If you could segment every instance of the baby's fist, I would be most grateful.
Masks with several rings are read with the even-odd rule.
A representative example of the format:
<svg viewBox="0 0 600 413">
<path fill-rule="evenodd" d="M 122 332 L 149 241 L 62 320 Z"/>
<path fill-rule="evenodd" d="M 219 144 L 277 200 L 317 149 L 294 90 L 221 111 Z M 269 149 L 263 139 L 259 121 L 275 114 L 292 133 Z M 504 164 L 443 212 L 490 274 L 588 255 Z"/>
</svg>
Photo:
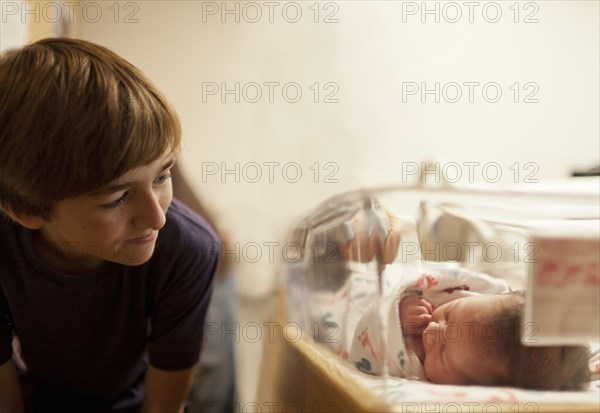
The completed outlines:
<svg viewBox="0 0 600 413">
<path fill-rule="evenodd" d="M 423 298 L 419 296 L 412 295 L 402 299 L 400 305 L 400 317 L 402 333 L 408 335 L 420 335 L 428 325 L 431 319 L 431 315 L 433 311 L 433 305 Z"/>
</svg>

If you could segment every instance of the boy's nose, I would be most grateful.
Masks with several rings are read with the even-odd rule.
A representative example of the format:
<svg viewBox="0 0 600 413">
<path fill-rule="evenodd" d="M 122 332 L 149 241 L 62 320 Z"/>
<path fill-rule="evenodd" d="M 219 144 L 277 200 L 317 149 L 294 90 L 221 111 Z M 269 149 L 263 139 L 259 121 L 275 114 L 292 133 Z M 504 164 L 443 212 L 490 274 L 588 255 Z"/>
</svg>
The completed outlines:
<svg viewBox="0 0 600 413">
<path fill-rule="evenodd" d="M 158 198 L 152 195 L 145 202 L 141 202 L 138 206 L 134 220 L 134 225 L 139 228 L 144 229 L 150 228 L 154 230 L 158 230 L 162 228 L 166 221 L 166 217 L 162 207 Z"/>
</svg>

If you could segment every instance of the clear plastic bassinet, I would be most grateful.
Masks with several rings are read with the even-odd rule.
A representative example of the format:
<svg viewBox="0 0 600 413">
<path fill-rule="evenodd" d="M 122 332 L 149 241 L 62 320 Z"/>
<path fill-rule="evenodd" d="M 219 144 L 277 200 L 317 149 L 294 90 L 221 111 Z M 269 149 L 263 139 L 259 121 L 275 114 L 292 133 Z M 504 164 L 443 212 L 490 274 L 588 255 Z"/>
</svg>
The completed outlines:
<svg viewBox="0 0 600 413">
<path fill-rule="evenodd" d="M 457 401 L 450 394 L 464 394 L 464 400 L 481 401 L 508 398 L 514 402 L 570 405 L 574 403 L 596 408 L 599 395 L 598 382 L 592 382 L 587 392 L 538 392 L 516 389 L 507 390 L 497 387 L 450 387 L 447 392 L 433 389 L 426 376 L 408 384 L 407 377 L 396 378 L 393 367 L 383 354 L 390 345 L 389 333 L 371 336 L 371 354 L 380 353 L 381 366 L 361 365 L 363 358 L 349 359 L 352 340 L 366 344 L 357 320 L 374 306 L 379 309 L 375 318 L 371 317 L 371 331 L 378 329 L 389 331 L 395 315 L 389 314 L 389 297 L 403 277 L 415 276 L 418 283 L 430 282 L 423 275 L 442 273 L 448 269 L 502 280 L 509 291 L 524 290 L 525 307 L 520 328 L 521 343 L 528 346 L 575 345 L 598 342 L 600 319 L 600 214 L 598 182 L 595 178 L 584 189 L 544 188 L 535 193 L 522 191 L 464 190 L 449 188 L 396 187 L 362 190 L 336 196 L 326 201 L 300 219 L 293 228 L 289 241 L 295 245 L 297 254 L 287 258 L 282 279 L 287 322 L 299 325 L 304 334 L 339 361 L 358 373 L 354 377 L 389 402 L 403 404 L 420 400 L 426 403 L 436 400 Z M 406 400 L 408 385 L 417 396 Z"/>
</svg>

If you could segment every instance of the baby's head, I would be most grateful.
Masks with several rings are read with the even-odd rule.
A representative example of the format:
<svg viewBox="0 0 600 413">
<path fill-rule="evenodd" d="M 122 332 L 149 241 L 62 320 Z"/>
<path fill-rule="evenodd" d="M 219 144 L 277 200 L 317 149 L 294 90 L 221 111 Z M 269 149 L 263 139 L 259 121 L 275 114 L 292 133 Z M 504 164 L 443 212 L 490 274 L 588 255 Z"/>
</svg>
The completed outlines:
<svg viewBox="0 0 600 413">
<path fill-rule="evenodd" d="M 434 383 L 445 384 L 464 384 L 513 386 L 525 388 L 545 390 L 578 390 L 586 388 L 589 377 L 589 350 L 582 346 L 525 346 L 520 343 L 520 322 L 524 300 L 521 293 L 475 296 L 452 301 L 439 307 L 432 313 L 431 321 L 422 335 L 424 352 L 424 360 L 423 364 L 426 376 Z"/>
</svg>

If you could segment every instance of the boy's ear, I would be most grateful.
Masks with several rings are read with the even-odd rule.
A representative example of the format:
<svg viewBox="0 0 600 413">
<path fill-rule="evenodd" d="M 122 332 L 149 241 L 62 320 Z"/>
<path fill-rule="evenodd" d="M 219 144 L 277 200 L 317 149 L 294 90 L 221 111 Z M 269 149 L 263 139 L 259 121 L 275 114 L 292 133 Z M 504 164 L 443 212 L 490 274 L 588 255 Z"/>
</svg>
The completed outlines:
<svg viewBox="0 0 600 413">
<path fill-rule="evenodd" d="M 11 208 L 7 208 L 3 210 L 7 214 L 16 222 L 25 227 L 31 230 L 37 230 L 42 228 L 47 222 L 43 217 L 36 215 L 29 215 L 21 213 L 15 213 Z"/>
</svg>

